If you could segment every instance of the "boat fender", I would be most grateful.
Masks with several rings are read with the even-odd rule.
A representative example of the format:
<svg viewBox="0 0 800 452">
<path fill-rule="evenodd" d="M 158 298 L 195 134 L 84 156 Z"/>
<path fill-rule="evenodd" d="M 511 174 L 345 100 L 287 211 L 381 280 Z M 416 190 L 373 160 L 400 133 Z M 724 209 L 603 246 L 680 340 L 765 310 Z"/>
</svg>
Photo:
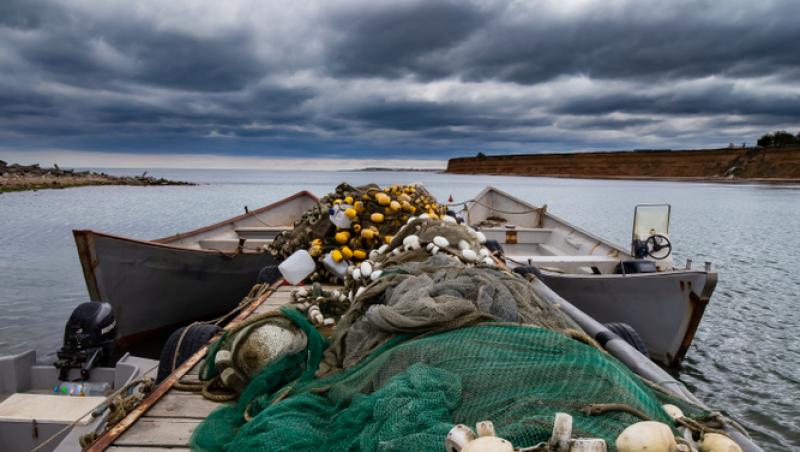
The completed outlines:
<svg viewBox="0 0 800 452">
<path fill-rule="evenodd" d="M 522 266 L 513 268 L 513 272 L 518 274 L 524 277 L 524 276 L 528 274 L 532 274 L 538 279 L 542 280 L 542 273 L 537 267 L 533 266 Z"/>
<path fill-rule="evenodd" d="M 618 337 L 626 342 L 633 347 L 643 355 L 649 358 L 649 354 L 646 345 L 636 330 L 628 324 L 619 322 L 612 322 L 610 323 L 605 323 L 604 326 Z M 601 332 L 595 338 L 603 347 L 607 341 L 613 337 L 606 337 L 606 335 Z"/>
<path fill-rule="evenodd" d="M 280 276 L 280 272 L 277 265 L 267 265 L 261 269 L 258 275 L 257 280 L 257 284 L 271 284 L 278 280 Z"/>
<path fill-rule="evenodd" d="M 504 254 L 504 250 L 501 244 L 496 240 L 486 240 L 482 233 L 477 231 L 478 237 L 478 241 L 482 244 L 493 253 Z M 479 237 L 483 236 L 483 242 Z"/>
<path fill-rule="evenodd" d="M 668 425 L 659 422 L 651 421 L 642 421 L 629 426 L 618 436 L 615 443 L 616 447 L 619 452 L 675 452 L 677 449 L 677 443 L 671 429 Z"/>
<path fill-rule="evenodd" d="M 724 435 L 716 433 L 706 433 L 700 442 L 699 448 L 699 452 L 742 452 L 742 448 L 730 438 Z"/>
<path fill-rule="evenodd" d="M 198 324 L 178 329 L 169 336 L 161 352 L 157 376 L 156 383 L 160 382 L 168 376 L 172 372 L 173 361 L 174 359 L 176 369 L 179 366 L 201 348 L 207 344 L 210 339 L 221 330 L 217 325 Z M 180 349 L 176 350 L 181 336 L 183 336 L 180 345 Z M 186 328 L 189 328 L 185 335 L 183 333 Z M 175 356 L 177 352 L 177 359 Z"/>
</svg>

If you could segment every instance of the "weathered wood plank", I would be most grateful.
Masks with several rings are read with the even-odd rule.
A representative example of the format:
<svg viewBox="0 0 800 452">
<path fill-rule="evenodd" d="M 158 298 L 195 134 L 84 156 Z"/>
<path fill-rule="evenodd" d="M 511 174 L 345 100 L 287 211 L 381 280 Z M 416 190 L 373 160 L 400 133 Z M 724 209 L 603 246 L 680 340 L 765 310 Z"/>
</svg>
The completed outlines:
<svg viewBox="0 0 800 452">
<path fill-rule="evenodd" d="M 106 449 L 106 451 L 111 452 L 136 452 L 140 451 L 147 452 L 181 452 L 191 450 L 187 447 L 170 447 L 166 448 L 162 447 L 134 446 L 112 446 Z"/>
<path fill-rule="evenodd" d="M 144 417 L 139 419 L 113 443 L 117 446 L 140 446 L 163 447 L 188 447 L 188 443 L 191 435 L 201 421 L 196 419 L 174 418 L 148 418 Z"/>
<path fill-rule="evenodd" d="M 208 400 L 198 393 L 181 392 L 172 390 L 160 399 L 158 403 L 145 413 L 144 418 L 177 418 L 204 419 L 221 404 Z"/>
</svg>

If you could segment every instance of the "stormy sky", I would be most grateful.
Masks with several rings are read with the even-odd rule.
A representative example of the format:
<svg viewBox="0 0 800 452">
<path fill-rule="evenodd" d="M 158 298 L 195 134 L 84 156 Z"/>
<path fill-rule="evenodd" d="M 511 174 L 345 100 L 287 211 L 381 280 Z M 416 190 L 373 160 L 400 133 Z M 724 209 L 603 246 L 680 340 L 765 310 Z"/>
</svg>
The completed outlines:
<svg viewBox="0 0 800 452">
<path fill-rule="evenodd" d="M 191 155 L 258 157 L 442 160 L 461 155 L 605 149 L 717 147 L 754 141 L 762 133 L 778 129 L 800 131 L 800 7 L 795 1 L 579 0 L 499 2 L 489 1 L 365 1 L 307 2 L 227 1 L 0 0 L 0 153 L 57 151 L 131 155 Z"/>
</svg>

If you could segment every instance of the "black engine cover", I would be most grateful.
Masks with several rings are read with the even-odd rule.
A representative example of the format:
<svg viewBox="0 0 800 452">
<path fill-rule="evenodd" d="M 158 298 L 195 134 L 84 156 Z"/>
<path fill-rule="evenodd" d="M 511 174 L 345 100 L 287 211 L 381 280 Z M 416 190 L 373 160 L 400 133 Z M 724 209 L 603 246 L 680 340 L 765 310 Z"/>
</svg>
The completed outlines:
<svg viewBox="0 0 800 452">
<path fill-rule="evenodd" d="M 86 302 L 77 306 L 73 311 L 66 324 L 63 344 L 57 353 L 58 360 L 55 364 L 62 372 L 62 379 L 65 379 L 70 368 L 81 368 L 82 378 L 87 378 L 90 369 L 95 366 L 107 366 L 112 365 L 117 330 L 113 310 L 110 304 L 103 302 Z"/>
</svg>

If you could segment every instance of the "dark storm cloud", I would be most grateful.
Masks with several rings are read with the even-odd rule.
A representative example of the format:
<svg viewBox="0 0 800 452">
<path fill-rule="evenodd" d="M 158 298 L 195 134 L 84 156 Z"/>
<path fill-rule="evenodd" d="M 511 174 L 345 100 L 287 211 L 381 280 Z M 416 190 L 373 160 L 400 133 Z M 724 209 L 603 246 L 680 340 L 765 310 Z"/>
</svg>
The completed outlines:
<svg viewBox="0 0 800 452">
<path fill-rule="evenodd" d="M 329 25 L 341 34 L 340 38 L 334 39 L 326 53 L 326 63 L 334 74 L 348 76 L 367 76 L 396 77 L 410 74 L 428 79 L 451 75 L 452 68 L 441 64 L 443 53 L 458 46 L 472 34 L 481 29 L 491 18 L 493 11 L 483 11 L 468 2 L 428 2 L 388 5 L 381 9 L 359 7 L 334 15 Z"/>
<path fill-rule="evenodd" d="M 106 1 L 4 0 L 0 6 L 0 147 L 68 147 L 80 149 L 217 152 L 292 156 L 300 152 L 353 157 L 402 148 L 408 158 L 444 158 L 477 150 L 516 152 L 593 148 L 710 146 L 745 141 L 774 128 L 800 129 L 800 45 L 800 10 L 792 2 L 698 1 L 531 2 L 401 1 L 382 4 L 371 2 L 281 4 L 249 1 L 211 2 Z"/>
</svg>

